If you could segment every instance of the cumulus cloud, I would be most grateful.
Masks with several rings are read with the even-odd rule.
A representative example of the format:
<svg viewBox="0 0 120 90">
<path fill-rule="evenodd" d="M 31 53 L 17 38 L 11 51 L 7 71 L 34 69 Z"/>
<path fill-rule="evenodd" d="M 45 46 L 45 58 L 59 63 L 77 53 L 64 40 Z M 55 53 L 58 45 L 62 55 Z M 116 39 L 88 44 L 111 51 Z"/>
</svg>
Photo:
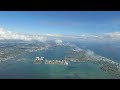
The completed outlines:
<svg viewBox="0 0 120 90">
<path fill-rule="evenodd" d="M 60 44 L 64 41 L 61 40 L 81 40 L 92 41 L 96 40 L 97 41 L 102 41 L 106 40 L 113 41 L 120 40 L 120 32 L 114 32 L 99 34 L 85 34 L 73 35 L 69 35 L 55 34 L 48 34 L 40 35 L 36 35 L 22 34 L 9 31 L 7 31 L 3 28 L 0 28 L 0 40 L 16 40 L 31 41 L 41 41 L 43 42 L 49 39 L 54 40 L 56 40 L 54 41 L 58 44 Z"/>
<path fill-rule="evenodd" d="M 55 37 L 60 39 L 61 39 L 61 38 L 65 40 L 101 40 L 103 38 L 100 36 L 89 34 L 81 34 L 79 35 L 64 35 L 60 37 L 60 36 Z"/>
<path fill-rule="evenodd" d="M 63 41 L 59 39 L 54 41 L 57 43 L 55 44 L 62 44 Z"/>
<path fill-rule="evenodd" d="M 111 33 L 107 33 L 95 34 L 86 34 L 74 35 L 70 35 L 62 36 L 61 38 L 72 40 L 72 39 L 75 40 L 81 40 L 85 41 L 83 40 L 88 41 L 106 41 L 107 40 L 112 41 L 116 41 L 120 40 L 120 32 L 109 32 Z"/>
<path fill-rule="evenodd" d="M 30 41 L 36 40 L 37 41 L 42 41 L 42 42 L 47 40 L 47 37 L 38 35 L 31 35 L 25 34 L 15 33 L 10 31 L 6 31 L 4 28 L 0 28 L 0 40 L 17 40 Z"/>
<path fill-rule="evenodd" d="M 86 52 L 86 55 L 89 56 L 94 55 L 94 52 L 88 49 Z"/>
<path fill-rule="evenodd" d="M 105 38 L 115 40 L 120 40 L 120 32 L 112 32 L 110 33 L 105 33 L 104 36 Z"/>
</svg>

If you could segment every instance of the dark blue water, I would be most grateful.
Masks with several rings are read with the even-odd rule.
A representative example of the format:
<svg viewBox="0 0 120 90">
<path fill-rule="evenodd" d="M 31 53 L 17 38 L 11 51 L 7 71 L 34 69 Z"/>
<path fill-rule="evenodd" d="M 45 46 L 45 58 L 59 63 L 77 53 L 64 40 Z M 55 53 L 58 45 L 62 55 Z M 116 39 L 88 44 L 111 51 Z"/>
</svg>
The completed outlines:
<svg viewBox="0 0 120 90">
<path fill-rule="evenodd" d="M 52 60 L 65 60 L 63 59 L 69 55 L 70 48 L 62 47 L 57 47 L 55 48 L 54 48 L 42 51 L 38 52 L 34 52 L 27 54 L 24 55 L 24 57 L 31 58 L 32 59 L 36 59 L 34 58 L 39 56 L 40 58 L 41 56 L 45 58 L 45 59 Z"/>
<path fill-rule="evenodd" d="M 120 43 L 118 42 L 103 42 L 105 43 L 101 42 L 97 43 L 99 42 L 94 43 L 96 42 L 88 42 L 90 43 L 84 42 L 75 42 L 75 43 L 77 46 L 86 50 L 89 49 L 95 52 L 95 54 L 102 55 L 100 56 L 106 57 L 113 60 L 114 61 L 119 62 L 120 64 Z"/>
</svg>

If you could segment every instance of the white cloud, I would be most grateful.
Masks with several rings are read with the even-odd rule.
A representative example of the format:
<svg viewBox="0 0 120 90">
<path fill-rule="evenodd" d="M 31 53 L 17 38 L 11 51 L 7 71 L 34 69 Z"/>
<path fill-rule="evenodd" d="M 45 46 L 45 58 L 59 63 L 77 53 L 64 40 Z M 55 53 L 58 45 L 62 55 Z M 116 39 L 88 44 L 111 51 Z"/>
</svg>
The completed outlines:
<svg viewBox="0 0 120 90">
<path fill-rule="evenodd" d="M 86 52 L 86 55 L 90 56 L 95 54 L 94 53 L 94 52 L 88 49 Z"/>
<path fill-rule="evenodd" d="M 112 32 L 110 33 L 105 33 L 104 36 L 105 38 L 115 40 L 120 40 L 120 32 Z"/>
<path fill-rule="evenodd" d="M 112 41 L 120 40 L 120 32 L 114 32 L 99 34 L 87 34 L 73 35 L 68 35 L 54 34 L 48 34 L 40 35 L 36 35 L 22 34 L 9 31 L 7 31 L 3 28 L 0 28 L 0 40 L 16 40 L 31 41 L 35 41 L 33 40 L 37 41 L 41 41 L 43 42 L 49 39 L 54 40 L 55 40 L 56 43 L 60 43 L 64 42 L 61 40 L 82 40 L 93 41 L 91 40 L 95 41 L 93 40 L 99 41 L 103 41 L 107 40 Z"/>
<path fill-rule="evenodd" d="M 108 40 L 111 41 L 115 41 L 120 40 L 120 32 L 112 32 L 108 33 L 96 34 L 88 34 L 74 35 L 62 36 L 61 38 L 69 39 L 72 40 L 72 39 L 77 40 L 82 40 L 87 41 L 85 40 L 90 41 L 104 41 Z"/>
<path fill-rule="evenodd" d="M 4 30 L 4 28 L 0 28 L 0 40 L 17 40 L 30 41 L 34 40 L 41 41 L 42 41 L 42 42 L 47 40 L 47 37 L 38 35 L 34 35 L 22 34 L 16 33 L 9 31 Z"/>
<path fill-rule="evenodd" d="M 55 40 L 56 44 L 62 44 L 63 41 L 59 39 Z"/>
</svg>

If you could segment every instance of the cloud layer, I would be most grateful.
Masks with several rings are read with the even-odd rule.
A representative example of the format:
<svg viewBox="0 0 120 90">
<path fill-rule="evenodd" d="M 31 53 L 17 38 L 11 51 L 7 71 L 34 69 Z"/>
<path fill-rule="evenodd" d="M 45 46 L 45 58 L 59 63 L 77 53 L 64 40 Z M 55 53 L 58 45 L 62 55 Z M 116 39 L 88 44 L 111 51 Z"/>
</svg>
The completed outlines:
<svg viewBox="0 0 120 90">
<path fill-rule="evenodd" d="M 93 34 L 87 34 L 73 35 L 67 35 L 53 34 L 36 35 L 22 34 L 9 31 L 4 30 L 6 29 L 0 28 L 0 40 L 16 40 L 31 41 L 39 41 L 44 42 L 48 40 L 55 40 L 56 43 L 62 43 L 64 39 L 65 40 L 86 40 L 93 41 L 91 40 L 95 41 L 93 40 L 100 41 L 108 40 L 111 41 L 120 41 L 120 32 L 115 32 L 105 33 L 97 35 Z"/>
<path fill-rule="evenodd" d="M 12 31 L 7 31 L 2 28 L 0 28 L 0 40 L 17 40 L 30 41 L 37 40 L 38 41 L 42 41 L 42 42 L 47 40 L 47 37 L 36 35 L 34 35 L 22 34 L 11 32 Z"/>
<path fill-rule="evenodd" d="M 113 40 L 120 40 L 120 32 L 113 32 L 109 33 L 105 33 L 104 35 L 104 39 L 105 38 Z"/>
<path fill-rule="evenodd" d="M 73 35 L 66 35 L 56 36 L 59 38 L 71 40 L 81 40 L 94 41 L 107 41 L 105 40 L 110 41 L 120 41 L 120 32 L 111 32 L 109 33 L 95 34 L 87 34 Z"/>
</svg>

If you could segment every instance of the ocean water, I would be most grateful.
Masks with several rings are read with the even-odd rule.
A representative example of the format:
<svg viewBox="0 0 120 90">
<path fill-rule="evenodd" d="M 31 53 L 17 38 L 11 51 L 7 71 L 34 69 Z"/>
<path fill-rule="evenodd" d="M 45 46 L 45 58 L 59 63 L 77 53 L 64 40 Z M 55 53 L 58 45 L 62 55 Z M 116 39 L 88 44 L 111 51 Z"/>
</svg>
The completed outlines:
<svg viewBox="0 0 120 90">
<path fill-rule="evenodd" d="M 105 43 L 101 42 L 90 42 L 92 43 L 88 42 L 75 42 L 76 45 L 81 48 L 87 50 L 88 49 L 94 51 L 94 53 L 99 55 L 110 59 L 116 62 L 120 63 L 120 43 L 118 42 L 103 42 Z"/>
<path fill-rule="evenodd" d="M 16 57 L 15 60 L 8 60 L 0 63 L 0 79 L 101 79 L 114 78 L 108 74 L 104 72 L 100 69 L 98 65 L 94 64 L 92 64 L 94 63 L 89 61 L 85 62 L 70 62 L 68 66 L 64 65 L 48 65 L 41 63 L 43 64 L 34 64 L 33 62 L 37 56 L 42 56 L 49 60 L 54 59 L 61 60 L 65 58 L 63 57 L 69 56 L 69 48 L 60 47 L 56 47 L 49 50 L 40 51 L 29 53 L 24 54 L 24 53 Z M 21 61 L 17 61 L 18 58 Z"/>
<path fill-rule="evenodd" d="M 114 78 L 108 74 L 104 72 L 96 65 L 90 62 L 71 63 L 70 64 L 69 66 L 61 65 L 50 65 L 40 64 L 36 64 L 29 62 L 16 62 L 12 63 L 7 61 L 3 63 L 3 66 L 1 66 L 0 74 L 0 78 L 3 79 L 12 79 L 10 78 L 15 79 L 105 79 Z"/>
</svg>

